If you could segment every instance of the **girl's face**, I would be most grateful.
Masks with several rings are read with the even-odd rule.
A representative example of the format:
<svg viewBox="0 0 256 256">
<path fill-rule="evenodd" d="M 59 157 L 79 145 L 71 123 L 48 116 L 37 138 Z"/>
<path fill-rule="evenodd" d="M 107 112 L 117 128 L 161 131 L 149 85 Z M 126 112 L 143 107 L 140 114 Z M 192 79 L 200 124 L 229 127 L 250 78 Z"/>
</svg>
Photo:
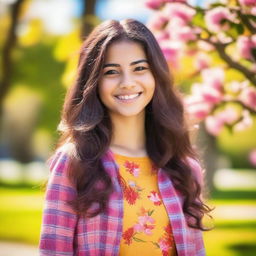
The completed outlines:
<svg viewBox="0 0 256 256">
<path fill-rule="evenodd" d="M 152 98 L 155 90 L 155 80 L 151 72 L 149 64 L 143 48 L 139 43 L 128 41 L 119 41 L 111 44 L 107 49 L 105 61 L 99 82 L 99 95 L 101 100 L 108 110 L 110 115 L 126 117 L 139 116 L 137 117 L 144 116 L 145 108 Z"/>
</svg>

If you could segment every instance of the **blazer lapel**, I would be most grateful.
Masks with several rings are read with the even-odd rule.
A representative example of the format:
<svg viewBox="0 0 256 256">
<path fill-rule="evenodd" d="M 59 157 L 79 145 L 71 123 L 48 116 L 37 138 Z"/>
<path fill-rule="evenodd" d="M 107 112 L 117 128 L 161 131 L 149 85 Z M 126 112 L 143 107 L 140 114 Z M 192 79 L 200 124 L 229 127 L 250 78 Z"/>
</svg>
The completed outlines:
<svg viewBox="0 0 256 256">
<path fill-rule="evenodd" d="M 102 162 L 105 170 L 111 178 L 114 190 L 110 196 L 110 198 L 108 206 L 108 210 L 106 214 L 102 215 L 101 228 L 102 231 L 110 231 L 111 235 L 102 236 L 102 243 L 105 247 L 105 254 L 103 255 L 108 255 L 115 256 L 119 255 L 121 236 L 122 238 L 122 232 L 123 224 L 122 226 L 123 216 L 123 199 L 122 190 L 118 180 L 119 178 L 119 172 L 118 167 L 114 160 L 113 153 L 109 150 L 102 159 Z"/>
<path fill-rule="evenodd" d="M 171 223 L 172 229 L 177 251 L 179 256 L 187 256 L 187 241 L 188 229 L 185 218 L 182 208 L 182 201 L 180 197 L 178 195 L 174 187 L 172 182 L 164 172 L 162 169 L 159 169 L 158 175 L 158 179 L 159 189 L 164 203 Z"/>
</svg>

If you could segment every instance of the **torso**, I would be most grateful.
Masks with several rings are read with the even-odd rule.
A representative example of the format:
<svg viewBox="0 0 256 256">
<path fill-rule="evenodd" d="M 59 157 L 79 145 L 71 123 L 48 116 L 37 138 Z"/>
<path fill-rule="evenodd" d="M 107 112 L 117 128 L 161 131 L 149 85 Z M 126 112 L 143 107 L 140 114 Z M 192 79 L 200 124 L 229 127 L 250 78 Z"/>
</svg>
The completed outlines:
<svg viewBox="0 0 256 256">
<path fill-rule="evenodd" d="M 116 154 L 114 154 L 115 160 L 119 166 L 119 172 L 122 178 L 123 200 L 124 211 L 123 224 L 123 232 L 120 247 L 120 255 L 134 255 L 141 252 L 147 255 L 169 255 L 176 255 L 176 251 L 169 219 L 164 205 L 159 192 L 157 178 L 157 168 L 155 168 L 152 162 L 147 156 L 139 157 L 133 157 Z"/>
</svg>

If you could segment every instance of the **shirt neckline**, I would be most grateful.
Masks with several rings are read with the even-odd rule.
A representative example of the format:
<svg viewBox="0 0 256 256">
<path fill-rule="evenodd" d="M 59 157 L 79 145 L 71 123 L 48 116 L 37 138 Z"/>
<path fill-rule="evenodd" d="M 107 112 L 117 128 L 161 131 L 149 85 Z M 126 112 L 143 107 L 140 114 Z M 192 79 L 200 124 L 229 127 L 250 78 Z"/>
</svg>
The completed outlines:
<svg viewBox="0 0 256 256">
<path fill-rule="evenodd" d="M 113 156 L 118 158 L 120 159 L 127 160 L 127 159 L 139 161 L 146 161 L 150 159 L 149 156 L 129 156 L 117 153 L 112 152 Z"/>
</svg>

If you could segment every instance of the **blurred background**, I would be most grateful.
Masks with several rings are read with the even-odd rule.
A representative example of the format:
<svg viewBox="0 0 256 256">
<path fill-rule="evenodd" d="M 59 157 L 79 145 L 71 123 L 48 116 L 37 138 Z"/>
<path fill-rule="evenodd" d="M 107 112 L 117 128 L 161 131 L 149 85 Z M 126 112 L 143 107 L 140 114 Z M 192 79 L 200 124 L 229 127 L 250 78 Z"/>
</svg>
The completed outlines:
<svg viewBox="0 0 256 256">
<path fill-rule="evenodd" d="M 192 129 L 192 137 L 201 155 L 206 172 L 206 195 L 210 206 L 215 208 L 212 214 L 214 218 L 215 230 L 204 233 L 207 255 L 212 256 L 221 255 L 225 256 L 256 255 L 256 117 L 256 0 L 203 1 L 197 0 L 80 0 L 0 0 L 0 195 L 0 256 L 25 255 L 37 255 L 37 247 L 40 231 L 43 203 L 43 185 L 49 175 L 45 162 L 52 152 L 59 135 L 57 129 L 66 90 L 72 83 L 76 69 L 79 48 L 82 41 L 95 26 L 106 19 L 115 19 L 134 18 L 146 24 L 155 35 L 169 64 L 177 86 L 184 96 L 184 102 Z"/>
</svg>

